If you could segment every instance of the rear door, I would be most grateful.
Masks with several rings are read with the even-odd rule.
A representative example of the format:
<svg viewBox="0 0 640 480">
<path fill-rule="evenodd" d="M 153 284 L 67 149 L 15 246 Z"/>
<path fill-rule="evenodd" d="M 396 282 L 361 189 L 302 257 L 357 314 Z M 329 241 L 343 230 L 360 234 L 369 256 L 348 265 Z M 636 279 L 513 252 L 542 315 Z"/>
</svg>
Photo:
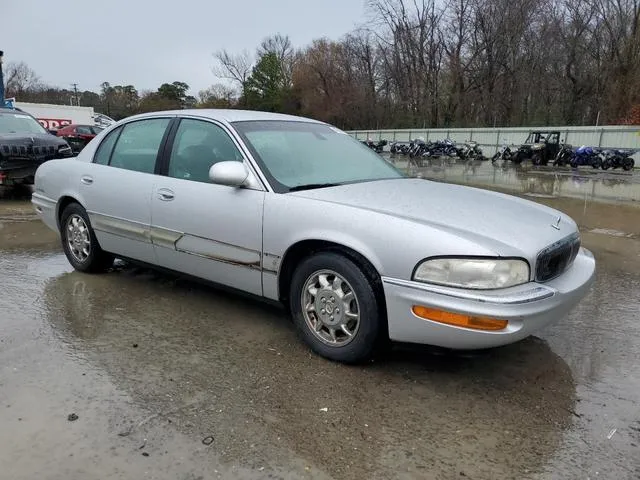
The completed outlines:
<svg viewBox="0 0 640 480">
<path fill-rule="evenodd" d="M 110 132 L 101 142 L 97 149 L 92 163 L 86 166 L 80 177 L 80 189 L 85 205 L 98 240 L 103 249 L 115 254 L 150 263 L 155 264 L 155 254 L 150 239 L 151 215 L 151 197 L 157 178 L 155 174 L 158 157 L 173 117 L 150 118 L 129 122 Z"/>
<path fill-rule="evenodd" d="M 167 160 L 161 175 L 157 177 L 151 198 L 152 210 L 152 239 L 154 243 L 159 265 L 258 295 L 262 294 L 261 270 L 263 205 L 265 193 L 262 189 L 240 188 L 210 183 L 208 170 L 215 162 L 226 161 L 246 162 L 237 144 L 224 126 L 207 120 L 182 118 L 176 128 L 173 140 L 169 140 L 165 152 Z"/>
</svg>

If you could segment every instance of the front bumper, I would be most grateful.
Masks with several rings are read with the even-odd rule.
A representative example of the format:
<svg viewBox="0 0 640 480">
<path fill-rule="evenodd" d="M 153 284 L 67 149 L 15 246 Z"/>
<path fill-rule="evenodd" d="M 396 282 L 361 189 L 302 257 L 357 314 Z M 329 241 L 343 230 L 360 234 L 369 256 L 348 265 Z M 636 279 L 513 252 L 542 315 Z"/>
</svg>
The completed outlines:
<svg viewBox="0 0 640 480">
<path fill-rule="evenodd" d="M 391 340 L 402 342 L 425 344 L 455 349 L 479 349 L 495 347 L 519 341 L 546 326 L 561 319 L 587 294 L 595 276 L 595 259 L 589 250 L 582 248 L 572 266 L 560 276 L 543 284 L 534 282 L 506 289 L 486 291 L 456 289 L 384 277 L 383 283 L 387 307 L 389 334 Z M 482 331 L 437 322 L 418 317 L 411 311 L 414 305 L 428 307 L 456 313 L 507 320 L 508 324 L 502 331 Z"/>
</svg>

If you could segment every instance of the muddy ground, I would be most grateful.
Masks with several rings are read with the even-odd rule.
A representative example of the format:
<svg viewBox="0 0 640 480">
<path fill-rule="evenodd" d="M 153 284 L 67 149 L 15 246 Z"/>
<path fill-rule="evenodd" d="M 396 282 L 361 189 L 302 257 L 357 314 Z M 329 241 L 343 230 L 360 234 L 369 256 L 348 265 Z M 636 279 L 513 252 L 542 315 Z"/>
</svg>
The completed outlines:
<svg viewBox="0 0 640 480">
<path fill-rule="evenodd" d="M 568 212 L 580 223 L 584 243 L 598 258 L 597 278 L 592 292 L 565 320 L 518 344 L 481 353 L 452 354 L 419 347 L 398 346 L 386 358 L 367 367 L 345 367 L 314 356 L 301 344 L 282 310 L 178 278 L 126 265 L 99 277 L 72 272 L 55 235 L 34 219 L 30 205 L 22 198 L 0 200 L 0 479 L 205 479 L 214 478 L 455 479 L 631 479 L 640 477 L 640 209 L 632 199 L 565 198 L 552 194 L 530 198 Z M 514 189 L 494 184 L 491 188 Z"/>
</svg>

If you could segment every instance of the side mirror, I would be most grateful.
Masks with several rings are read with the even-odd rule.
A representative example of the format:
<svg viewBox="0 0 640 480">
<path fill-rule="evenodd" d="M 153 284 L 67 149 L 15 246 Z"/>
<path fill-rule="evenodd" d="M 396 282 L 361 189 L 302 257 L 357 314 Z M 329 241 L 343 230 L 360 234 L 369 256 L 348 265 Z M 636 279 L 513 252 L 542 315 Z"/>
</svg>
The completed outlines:
<svg viewBox="0 0 640 480">
<path fill-rule="evenodd" d="M 213 164 L 209 171 L 209 177 L 212 182 L 216 184 L 239 187 L 244 185 L 249 176 L 249 172 L 244 163 L 237 161 L 224 161 Z"/>
</svg>

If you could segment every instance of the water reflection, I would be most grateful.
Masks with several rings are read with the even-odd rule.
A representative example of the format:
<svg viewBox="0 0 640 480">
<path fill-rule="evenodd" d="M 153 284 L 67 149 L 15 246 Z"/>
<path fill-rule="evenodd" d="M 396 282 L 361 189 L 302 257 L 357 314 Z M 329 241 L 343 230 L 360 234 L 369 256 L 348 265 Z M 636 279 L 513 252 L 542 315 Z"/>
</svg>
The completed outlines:
<svg viewBox="0 0 640 480">
<path fill-rule="evenodd" d="M 505 478 L 540 469 L 558 446 L 564 430 L 572 423 L 576 388 L 567 364 L 541 340 L 534 337 L 518 344 L 471 356 L 435 355 L 421 348 L 400 348 L 383 361 L 367 367 L 352 368 L 328 362 L 306 351 L 280 310 L 146 270 L 127 269 L 100 277 L 69 273 L 51 279 L 44 290 L 45 318 L 62 341 L 75 352 L 109 374 L 113 382 L 142 404 L 160 412 L 170 412 L 174 425 L 199 433 L 216 432 L 216 447 L 228 462 L 250 462 L 258 455 L 283 460 L 295 455 L 339 478 L 389 478 L 399 471 L 419 473 L 425 471 L 466 473 L 472 477 Z"/>
<path fill-rule="evenodd" d="M 572 169 L 555 169 L 551 167 L 516 166 L 509 162 L 498 162 L 492 165 L 490 161 L 457 161 L 453 158 L 429 159 L 417 164 L 403 156 L 388 157 L 396 166 L 412 175 L 419 174 L 425 178 L 482 186 L 492 186 L 530 195 L 558 196 L 594 200 L 620 202 L 640 202 L 640 173 L 605 172 L 588 168 Z"/>
</svg>

